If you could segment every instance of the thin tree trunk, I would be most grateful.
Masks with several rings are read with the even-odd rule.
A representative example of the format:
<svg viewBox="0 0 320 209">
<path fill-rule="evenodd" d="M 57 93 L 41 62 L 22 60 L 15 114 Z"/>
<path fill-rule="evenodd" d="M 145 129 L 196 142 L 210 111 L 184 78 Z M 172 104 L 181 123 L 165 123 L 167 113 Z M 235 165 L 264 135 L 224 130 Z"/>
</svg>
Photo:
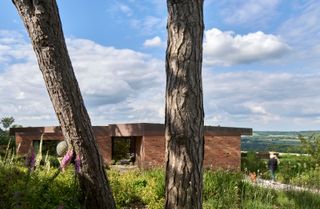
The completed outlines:
<svg viewBox="0 0 320 209">
<path fill-rule="evenodd" d="M 202 48 L 204 24 L 203 21 L 203 0 L 167 0 L 168 14 L 168 21 L 167 25 L 168 35 L 168 42 L 166 56 L 166 73 L 167 77 L 166 96 L 166 112 L 165 116 L 166 138 L 166 198 L 165 207 L 168 209 L 198 209 L 202 208 L 202 170 L 204 150 L 204 135 L 203 137 L 204 122 L 202 80 Z"/>
<path fill-rule="evenodd" d="M 81 160 L 81 169 L 79 173 L 79 179 L 82 192 L 82 206 L 89 209 L 93 208 L 98 209 L 115 208 L 115 204 L 104 169 L 101 157 L 98 151 L 89 116 L 85 107 L 66 46 L 61 24 L 57 5 L 55 0 L 12 0 L 17 9 L 23 21 L 31 39 L 33 47 L 37 57 L 38 63 L 44 79 L 51 100 L 62 129 L 65 138 L 74 149 L 77 155 L 79 155 Z"/>
</svg>

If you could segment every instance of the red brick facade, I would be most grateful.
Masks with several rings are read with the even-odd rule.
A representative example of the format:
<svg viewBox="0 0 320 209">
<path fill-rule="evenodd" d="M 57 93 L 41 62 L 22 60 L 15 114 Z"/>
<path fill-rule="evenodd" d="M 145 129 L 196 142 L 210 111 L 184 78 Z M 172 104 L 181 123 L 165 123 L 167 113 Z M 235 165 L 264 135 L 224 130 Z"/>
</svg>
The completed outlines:
<svg viewBox="0 0 320 209">
<path fill-rule="evenodd" d="M 240 136 L 206 136 L 205 138 L 204 165 L 206 167 L 216 169 L 214 168 L 236 169 L 240 169 L 240 161 L 241 157 L 240 148 Z"/>
<path fill-rule="evenodd" d="M 93 127 L 94 132 L 100 153 L 105 163 L 110 164 L 112 160 L 112 144 L 113 137 L 130 137 L 134 138 L 135 144 L 135 163 L 141 168 L 150 168 L 164 165 L 165 157 L 165 148 L 164 125 L 160 124 L 148 124 L 143 123 L 139 124 L 124 124 L 104 126 L 99 126 Z M 214 127 L 210 126 L 205 126 L 205 133 L 204 167 L 214 169 L 218 168 L 231 169 L 239 169 L 241 156 L 240 149 L 240 139 L 241 135 L 252 135 L 252 129 L 242 128 Z M 19 128 L 11 129 L 10 134 L 15 135 L 18 154 L 26 154 L 32 146 L 32 141 L 40 139 L 43 133 L 43 140 L 63 140 L 63 136 L 59 127 L 35 127 L 33 128 Z"/>
</svg>

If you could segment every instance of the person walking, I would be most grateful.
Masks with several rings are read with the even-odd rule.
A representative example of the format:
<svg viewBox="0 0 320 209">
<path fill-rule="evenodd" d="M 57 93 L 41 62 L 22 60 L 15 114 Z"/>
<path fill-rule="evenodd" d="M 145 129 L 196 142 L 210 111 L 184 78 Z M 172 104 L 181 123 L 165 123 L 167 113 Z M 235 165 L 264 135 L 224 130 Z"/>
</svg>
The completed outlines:
<svg viewBox="0 0 320 209">
<path fill-rule="evenodd" d="M 271 175 L 272 181 L 275 181 L 275 173 L 278 167 L 278 163 L 279 165 L 277 157 L 273 152 L 270 152 L 270 158 L 268 162 L 268 167 L 270 171 Z"/>
</svg>

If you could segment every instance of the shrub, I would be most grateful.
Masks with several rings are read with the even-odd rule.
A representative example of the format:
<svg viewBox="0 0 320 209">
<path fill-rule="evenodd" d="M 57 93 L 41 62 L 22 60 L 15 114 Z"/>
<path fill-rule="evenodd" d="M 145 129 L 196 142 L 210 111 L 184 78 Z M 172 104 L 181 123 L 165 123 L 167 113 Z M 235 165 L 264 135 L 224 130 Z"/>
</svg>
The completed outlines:
<svg viewBox="0 0 320 209">
<path fill-rule="evenodd" d="M 117 206 L 120 207 L 127 207 L 141 205 L 147 206 L 150 209 L 157 209 L 163 208 L 164 204 L 164 175 L 163 171 L 159 169 L 160 170 L 140 171 L 130 171 L 122 173 L 118 171 L 110 170 L 108 174 L 110 181 L 111 186 Z"/>
<path fill-rule="evenodd" d="M 251 151 L 250 150 L 247 154 L 247 156 L 242 158 L 241 161 L 241 170 L 250 172 L 254 172 L 258 173 L 265 172 L 267 169 L 266 163 L 261 159 L 259 158 L 255 152 Z"/>
<path fill-rule="evenodd" d="M 318 165 L 316 168 L 306 171 L 295 177 L 291 179 L 291 183 L 297 185 L 306 187 L 311 188 L 320 189 L 320 180 L 319 182 L 320 176 L 320 168 Z"/>
<path fill-rule="evenodd" d="M 231 208 L 229 209 L 235 208 L 239 208 L 240 200 L 239 196 L 240 186 L 239 188 L 242 178 L 242 174 L 238 172 L 229 172 L 221 170 L 213 171 L 209 170 L 204 173 L 204 188 L 203 192 L 204 204 L 204 208 Z"/>
<path fill-rule="evenodd" d="M 19 165 L 6 165 L 0 164 L 0 208 L 5 209 L 14 208 L 37 209 L 58 208 L 62 203 L 65 208 L 79 208 L 78 197 L 78 188 L 73 173 L 74 173 L 73 169 L 68 169 L 65 173 L 61 173 L 56 179 L 52 180 L 52 176 L 56 174 L 57 169 L 46 170 L 38 169 L 34 172 L 30 174 L 28 173 L 28 169 Z"/>
<path fill-rule="evenodd" d="M 305 152 L 311 155 L 312 159 L 315 163 L 320 163 L 320 135 L 318 134 L 314 134 L 313 136 L 307 137 L 299 136 L 300 141 Z"/>
</svg>

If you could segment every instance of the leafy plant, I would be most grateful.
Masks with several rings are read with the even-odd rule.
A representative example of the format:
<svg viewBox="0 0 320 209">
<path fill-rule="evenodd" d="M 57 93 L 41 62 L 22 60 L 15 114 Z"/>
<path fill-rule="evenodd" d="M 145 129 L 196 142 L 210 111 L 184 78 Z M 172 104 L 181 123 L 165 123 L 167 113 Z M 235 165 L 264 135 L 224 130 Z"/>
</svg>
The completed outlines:
<svg viewBox="0 0 320 209">
<path fill-rule="evenodd" d="M 320 163 L 320 135 L 318 134 L 313 134 L 312 136 L 308 137 L 299 136 L 299 138 L 303 147 L 306 153 L 310 154 L 312 158 L 316 163 Z"/>
<path fill-rule="evenodd" d="M 12 117 L 3 117 L 0 122 L 5 130 L 8 130 L 6 129 L 10 128 L 10 126 L 14 123 L 15 119 Z"/>
<path fill-rule="evenodd" d="M 256 152 L 250 151 L 247 154 L 247 156 L 241 159 L 241 169 L 244 171 L 252 172 L 261 173 L 267 170 L 267 168 L 265 162 L 257 156 Z"/>
</svg>

